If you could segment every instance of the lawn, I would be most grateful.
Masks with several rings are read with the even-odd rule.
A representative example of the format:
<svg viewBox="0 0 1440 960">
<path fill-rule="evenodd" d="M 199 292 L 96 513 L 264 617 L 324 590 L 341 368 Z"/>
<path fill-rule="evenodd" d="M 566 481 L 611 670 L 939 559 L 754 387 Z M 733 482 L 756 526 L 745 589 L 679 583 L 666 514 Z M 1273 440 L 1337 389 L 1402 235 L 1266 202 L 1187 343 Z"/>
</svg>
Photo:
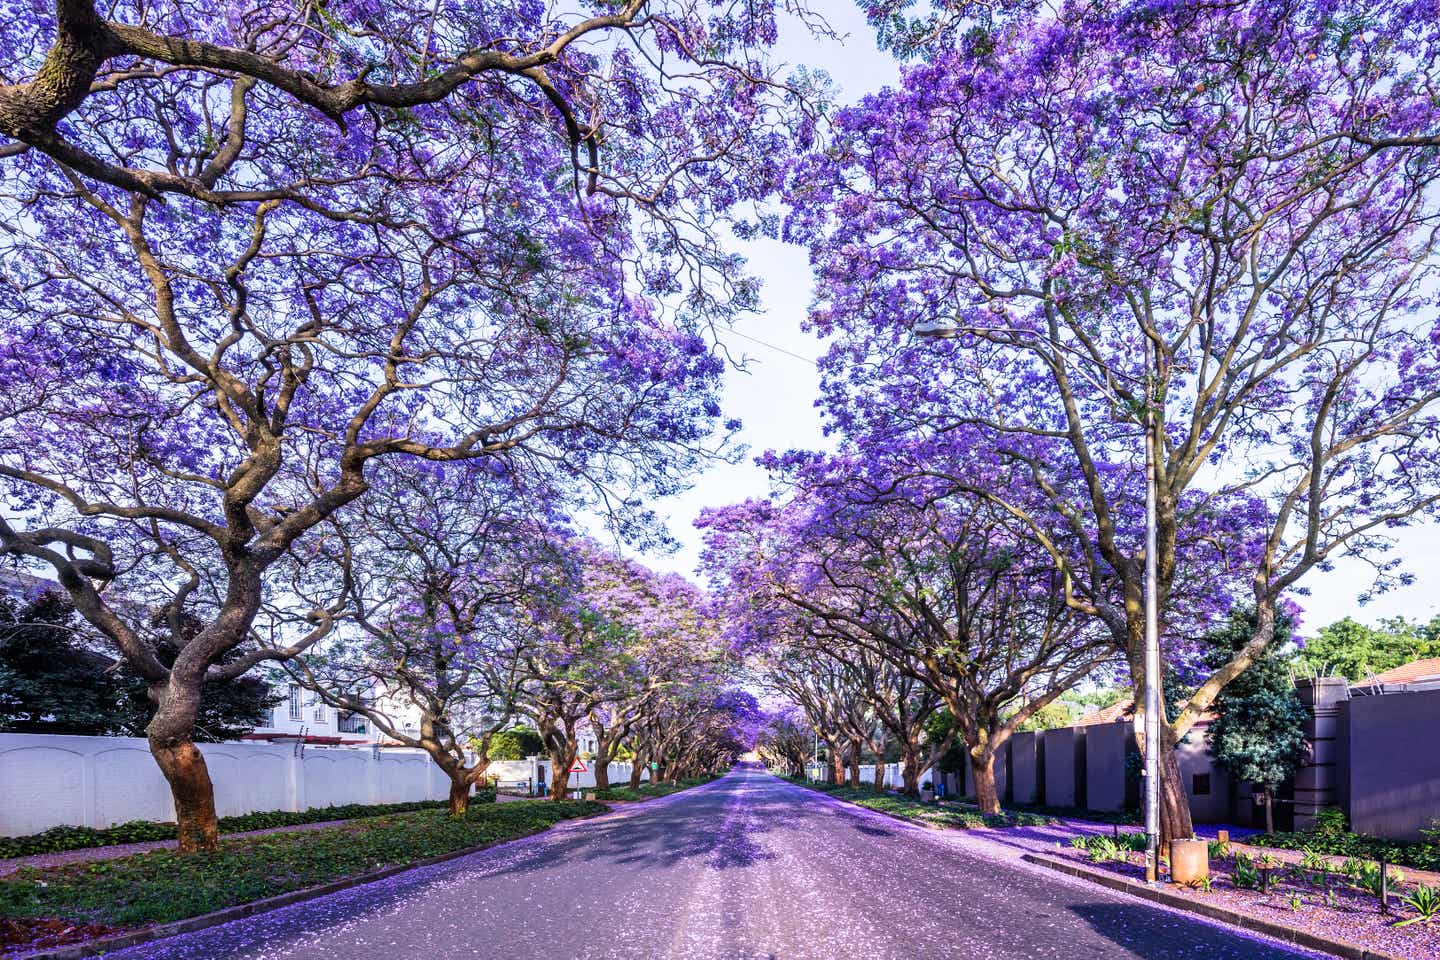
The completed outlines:
<svg viewBox="0 0 1440 960">
<path fill-rule="evenodd" d="M 537 801 L 477 805 L 458 820 L 442 810 L 425 810 L 367 819 L 328 829 L 224 840 L 216 853 L 183 855 L 168 849 L 123 858 L 40 869 L 30 867 L 0 878 L 0 919 L 61 918 L 69 922 L 114 927 L 131 927 L 173 921 L 357 875 L 533 833 L 565 820 L 604 812 L 603 804 L 586 801 Z"/>
<path fill-rule="evenodd" d="M 58 826 L 37 834 L 15 837 L 0 837 L 0 859 L 133 843 L 176 840 L 176 823 L 136 820 L 103 829 L 80 826 Z M 351 804 L 294 811 L 267 811 L 219 818 L 218 824 L 221 835 L 264 829 L 348 819 L 380 816 L 447 807 L 447 800 L 382 804 Z M 472 803 L 494 802 L 494 790 L 478 792 Z"/>
</svg>

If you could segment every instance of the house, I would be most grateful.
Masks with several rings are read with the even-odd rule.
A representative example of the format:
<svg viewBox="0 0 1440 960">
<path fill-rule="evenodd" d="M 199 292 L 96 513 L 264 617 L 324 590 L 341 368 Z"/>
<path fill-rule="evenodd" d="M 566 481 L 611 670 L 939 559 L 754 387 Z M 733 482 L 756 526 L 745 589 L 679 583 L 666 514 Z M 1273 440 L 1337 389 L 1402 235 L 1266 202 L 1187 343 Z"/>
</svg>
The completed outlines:
<svg viewBox="0 0 1440 960">
<path fill-rule="evenodd" d="M 309 744 L 397 745 L 395 741 L 378 730 L 369 718 L 361 714 L 347 712 L 325 704 L 317 694 L 292 682 L 278 684 L 278 690 L 285 698 L 272 708 L 267 723 L 245 736 L 246 740 L 302 740 Z M 412 705 L 390 703 L 385 711 L 399 726 L 401 734 L 419 736 L 419 710 Z"/>
<path fill-rule="evenodd" d="M 1379 673 L 1351 685 L 1351 697 L 1400 692 L 1414 692 L 1428 690 L 1440 690 L 1440 656 L 1413 661 Z"/>
</svg>

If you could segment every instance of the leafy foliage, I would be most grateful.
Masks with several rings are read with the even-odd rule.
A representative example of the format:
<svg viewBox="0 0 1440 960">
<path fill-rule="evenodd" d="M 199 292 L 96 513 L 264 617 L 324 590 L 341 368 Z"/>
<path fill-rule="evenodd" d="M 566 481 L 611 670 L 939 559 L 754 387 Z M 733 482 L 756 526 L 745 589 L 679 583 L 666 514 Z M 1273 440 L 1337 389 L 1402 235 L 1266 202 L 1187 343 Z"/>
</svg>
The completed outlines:
<svg viewBox="0 0 1440 960">
<path fill-rule="evenodd" d="M 75 608 L 56 591 L 45 591 L 22 602 L 9 598 L 0 599 L 0 728 L 12 732 L 40 732 L 98 735 L 114 732 L 117 691 L 107 672 L 111 659 L 89 649 L 77 638 Z"/>
<path fill-rule="evenodd" d="M 1320 672 L 1330 670 L 1352 681 L 1362 681 L 1371 675 L 1420 659 L 1440 656 L 1440 615 L 1423 624 L 1400 617 L 1381 620 L 1377 626 L 1366 626 L 1349 617 L 1323 627 L 1315 637 L 1305 642 L 1299 654 L 1300 659 Z"/>
<path fill-rule="evenodd" d="M 489 755 L 491 760 L 500 761 L 513 761 L 522 760 L 530 756 L 537 756 L 546 752 L 539 733 L 527 727 L 513 727 L 495 734 L 490 740 Z"/>
<path fill-rule="evenodd" d="M 1303 725 L 1308 714 L 1296 694 L 1286 661 L 1276 650 L 1289 639 L 1290 624 L 1287 618 L 1279 617 L 1275 626 L 1276 638 L 1257 659 L 1225 687 L 1215 702 L 1217 720 L 1209 726 L 1206 735 L 1216 760 L 1237 779 L 1263 785 L 1272 791 L 1292 776 L 1304 758 L 1307 747 Z M 1250 640 L 1254 627 L 1254 612 L 1236 611 L 1227 624 L 1206 637 L 1214 650 L 1211 663 L 1219 667 Z"/>
</svg>

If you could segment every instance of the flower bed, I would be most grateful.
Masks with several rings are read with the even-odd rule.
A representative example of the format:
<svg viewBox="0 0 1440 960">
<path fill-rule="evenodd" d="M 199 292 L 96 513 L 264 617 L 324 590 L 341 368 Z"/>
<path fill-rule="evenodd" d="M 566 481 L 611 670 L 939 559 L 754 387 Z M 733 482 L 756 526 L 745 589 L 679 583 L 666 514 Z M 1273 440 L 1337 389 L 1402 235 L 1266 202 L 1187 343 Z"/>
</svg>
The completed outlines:
<svg viewBox="0 0 1440 960">
<path fill-rule="evenodd" d="M 1382 913 L 1377 895 L 1378 877 L 1357 860 L 1327 870 L 1322 857 L 1310 857 L 1305 864 L 1290 865 L 1232 853 L 1220 843 L 1211 843 L 1210 884 L 1189 888 L 1171 885 L 1166 889 L 1183 896 L 1222 906 L 1248 916 L 1414 960 L 1440 960 L 1440 916 L 1426 924 L 1404 898 L 1415 895 L 1420 885 L 1392 875 L 1390 889 L 1390 914 Z M 1143 877 L 1143 854 L 1130 849 L 1134 844 L 1103 837 L 1077 837 L 1070 847 L 1061 847 L 1052 853 L 1087 866 L 1135 879 Z"/>
</svg>

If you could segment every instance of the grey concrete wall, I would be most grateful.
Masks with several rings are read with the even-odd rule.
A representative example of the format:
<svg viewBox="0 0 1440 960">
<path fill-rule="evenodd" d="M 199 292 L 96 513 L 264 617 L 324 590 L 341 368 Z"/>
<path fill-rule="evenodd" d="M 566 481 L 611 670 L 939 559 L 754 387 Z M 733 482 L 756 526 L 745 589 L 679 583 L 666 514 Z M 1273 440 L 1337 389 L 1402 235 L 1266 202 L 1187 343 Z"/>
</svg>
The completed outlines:
<svg viewBox="0 0 1440 960">
<path fill-rule="evenodd" d="M 1043 802 L 1044 766 L 1043 738 L 1035 732 L 1019 732 L 1012 737 L 1010 743 L 1010 773 L 1012 802 L 1019 804 L 1039 804 Z"/>
<path fill-rule="evenodd" d="M 1229 774 L 1212 759 L 1205 736 L 1205 726 L 1199 725 L 1190 730 L 1177 748 L 1177 758 L 1190 803 L 1193 820 L 1198 823 L 1232 823 L 1232 792 Z M 1209 777 L 1209 793 L 1202 794 L 1196 791 L 1197 777 Z"/>
<path fill-rule="evenodd" d="M 1084 802 L 1086 777 L 1085 727 L 1069 727 L 1043 731 L 1044 780 L 1044 803 L 1056 807 L 1078 807 Z"/>
<path fill-rule="evenodd" d="M 1356 697 L 1348 702 L 1349 814 L 1353 831 L 1402 840 L 1418 840 L 1420 828 L 1429 826 L 1431 819 L 1440 817 L 1440 690 Z"/>
<path fill-rule="evenodd" d="M 1339 783 L 1343 776 L 1341 743 L 1344 721 L 1342 713 L 1349 698 L 1348 682 L 1342 677 L 1321 677 L 1297 682 L 1296 691 L 1309 715 L 1305 723 L 1304 734 L 1312 749 L 1305 763 L 1296 773 L 1293 784 L 1295 829 L 1303 830 L 1314 826 L 1317 811 L 1342 804 L 1342 796 Z"/>
<path fill-rule="evenodd" d="M 1125 758 L 1128 744 L 1133 740 L 1132 724 L 1128 721 L 1118 721 L 1113 723 L 1092 725 L 1085 728 L 1086 754 L 1086 775 L 1085 808 L 1096 811 L 1112 812 L 1123 810 L 1126 804 Z"/>
</svg>

